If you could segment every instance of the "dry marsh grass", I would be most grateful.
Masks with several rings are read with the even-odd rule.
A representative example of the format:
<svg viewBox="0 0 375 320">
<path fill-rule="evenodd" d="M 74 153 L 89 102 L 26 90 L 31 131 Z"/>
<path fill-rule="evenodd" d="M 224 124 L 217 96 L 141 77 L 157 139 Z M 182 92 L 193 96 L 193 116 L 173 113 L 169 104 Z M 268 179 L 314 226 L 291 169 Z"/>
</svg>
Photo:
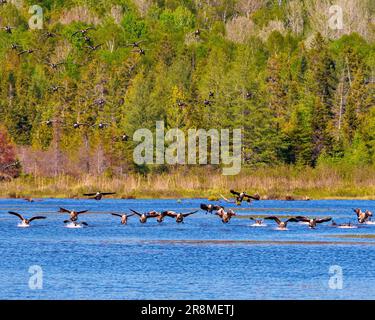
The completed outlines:
<svg viewBox="0 0 375 320">
<path fill-rule="evenodd" d="M 201 168 L 186 172 L 176 171 L 160 174 L 151 174 L 144 176 L 136 174 L 110 178 L 103 176 L 96 176 L 88 175 L 77 178 L 63 175 L 55 177 L 26 176 L 7 182 L 0 182 L 0 197 L 56 197 L 68 198 L 81 197 L 83 192 L 94 191 L 116 191 L 118 198 L 169 198 L 198 197 L 214 199 L 223 194 L 229 196 L 229 189 L 245 190 L 252 193 L 258 192 L 265 199 L 283 199 L 287 196 L 303 199 L 307 197 L 312 199 L 347 198 L 375 199 L 375 170 L 369 167 L 347 170 L 322 167 L 317 169 L 306 168 L 300 169 L 285 166 L 276 168 L 244 169 L 239 176 L 224 176 L 218 171 Z"/>
</svg>

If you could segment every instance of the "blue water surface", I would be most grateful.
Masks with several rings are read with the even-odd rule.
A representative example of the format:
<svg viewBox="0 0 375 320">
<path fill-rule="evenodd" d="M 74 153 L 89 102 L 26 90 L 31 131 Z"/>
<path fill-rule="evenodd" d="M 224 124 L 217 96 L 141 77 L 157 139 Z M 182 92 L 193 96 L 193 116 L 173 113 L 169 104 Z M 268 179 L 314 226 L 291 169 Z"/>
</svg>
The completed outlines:
<svg viewBox="0 0 375 320">
<path fill-rule="evenodd" d="M 184 224 L 177 224 L 169 217 L 160 225 L 153 219 L 141 225 L 136 217 L 129 218 L 128 225 L 122 226 L 119 218 L 111 216 L 109 212 L 129 212 L 130 207 L 139 211 L 158 210 L 170 210 L 186 212 L 199 208 L 199 204 L 206 201 L 200 199 L 170 200 L 123 200 L 105 199 L 101 201 L 85 200 L 48 199 L 31 203 L 18 199 L 1 199 L 0 204 L 0 299 L 237 299 L 375 299 L 375 237 L 375 225 L 366 225 L 356 229 L 335 229 L 328 223 L 320 225 L 316 230 L 310 230 L 305 224 L 289 223 L 287 231 L 278 231 L 273 221 L 267 221 L 267 227 L 251 227 L 253 222 L 248 219 L 234 218 L 226 225 L 216 216 L 200 212 L 187 218 Z M 301 215 L 322 217 L 331 215 L 337 223 L 355 222 L 355 215 L 351 209 L 357 207 L 375 212 L 375 201 L 326 200 L 322 201 L 259 201 L 236 208 L 238 215 L 276 215 L 280 216 Z M 90 225 L 80 229 L 65 228 L 63 221 L 69 216 L 57 213 L 59 206 L 80 210 L 90 209 L 90 213 L 79 217 Z M 9 210 L 17 211 L 28 217 L 38 214 L 47 215 L 47 220 L 33 221 L 31 228 L 18 228 L 18 218 L 7 214 Z M 39 266 L 42 271 L 42 289 L 35 290 L 29 283 L 33 275 L 31 266 Z M 336 278 L 342 271 L 342 288 Z"/>
</svg>

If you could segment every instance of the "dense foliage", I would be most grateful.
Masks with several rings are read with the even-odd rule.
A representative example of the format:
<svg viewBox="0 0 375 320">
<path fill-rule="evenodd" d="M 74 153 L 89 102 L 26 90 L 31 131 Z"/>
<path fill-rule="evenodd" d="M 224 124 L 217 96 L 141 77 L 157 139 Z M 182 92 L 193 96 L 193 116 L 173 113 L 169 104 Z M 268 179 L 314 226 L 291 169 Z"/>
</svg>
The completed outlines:
<svg viewBox="0 0 375 320">
<path fill-rule="evenodd" d="M 46 174 L 91 172 L 97 174 L 119 174 L 132 170 L 147 170 L 132 165 L 132 133 L 139 128 L 155 129 L 155 121 L 164 120 L 167 128 L 180 128 L 186 131 L 190 128 L 243 128 L 243 161 L 250 166 L 288 164 L 315 166 L 321 162 L 356 165 L 375 164 L 375 128 L 374 83 L 375 58 L 373 12 L 373 1 L 351 1 L 357 4 L 354 8 L 344 7 L 346 21 L 351 21 L 350 28 L 328 32 L 327 20 L 319 20 L 328 0 L 287 1 L 245 0 L 164 0 L 157 1 L 133 0 L 55 0 L 29 1 L 20 6 L 10 3 L 0 5 L 1 26 L 13 26 L 12 33 L 0 30 L 0 124 L 5 126 L 18 148 L 22 163 L 28 169 L 39 166 L 38 172 Z M 29 6 L 35 2 L 44 9 L 44 30 L 28 29 Z M 128 44 L 142 39 L 140 47 L 146 51 L 144 55 Z M 96 28 L 87 32 L 88 39 L 74 32 L 89 27 Z M 34 49 L 33 53 L 18 54 L 27 49 Z M 46 30 L 57 35 L 53 37 L 46 36 Z M 74 129 L 73 123 L 87 124 Z M 97 126 L 101 123 L 109 124 L 102 129 Z M 96 51 L 88 48 L 101 44 Z M 125 132 L 130 140 L 121 139 Z"/>
</svg>

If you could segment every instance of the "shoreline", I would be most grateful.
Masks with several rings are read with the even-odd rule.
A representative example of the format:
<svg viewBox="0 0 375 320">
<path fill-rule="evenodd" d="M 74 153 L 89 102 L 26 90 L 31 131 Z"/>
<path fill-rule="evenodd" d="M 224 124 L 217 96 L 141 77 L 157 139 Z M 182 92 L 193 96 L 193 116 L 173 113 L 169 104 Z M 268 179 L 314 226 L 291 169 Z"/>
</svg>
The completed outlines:
<svg viewBox="0 0 375 320">
<path fill-rule="evenodd" d="M 120 176 L 92 175 L 88 174 L 77 177 L 62 175 L 51 177 L 24 175 L 9 181 L 0 181 L 0 198 L 38 198 L 85 199 L 84 193 L 99 192 L 116 192 L 116 195 L 106 198 L 125 199 L 181 199 L 198 198 L 210 201 L 218 201 L 222 195 L 227 198 L 233 198 L 229 190 L 245 191 L 250 194 L 258 193 L 262 200 L 347 200 L 351 199 L 366 200 L 375 200 L 375 168 L 371 166 L 339 168 L 330 166 L 322 166 L 314 169 L 309 167 L 300 168 L 289 166 L 281 166 L 269 168 L 245 168 L 238 176 L 223 176 L 217 171 L 207 168 L 188 168 L 161 173 L 151 173 L 147 175 L 132 173 Z"/>
</svg>

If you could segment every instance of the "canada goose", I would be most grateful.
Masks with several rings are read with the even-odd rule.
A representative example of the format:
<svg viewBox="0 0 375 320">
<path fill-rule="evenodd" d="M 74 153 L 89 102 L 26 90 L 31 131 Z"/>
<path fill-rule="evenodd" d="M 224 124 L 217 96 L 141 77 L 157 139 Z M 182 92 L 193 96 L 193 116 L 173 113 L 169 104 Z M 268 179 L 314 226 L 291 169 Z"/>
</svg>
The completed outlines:
<svg viewBox="0 0 375 320">
<path fill-rule="evenodd" d="M 3 29 L 6 33 L 11 34 L 13 29 L 14 29 L 14 27 L 8 26 L 4 26 Z"/>
<path fill-rule="evenodd" d="M 47 125 L 47 126 L 51 126 L 55 123 L 61 123 L 59 124 L 64 123 L 60 120 L 54 119 L 50 120 L 52 119 L 48 119 L 48 120 L 43 121 L 40 123 Z"/>
<path fill-rule="evenodd" d="M 96 51 L 97 50 L 101 47 L 103 46 L 103 44 L 99 44 L 97 45 L 86 45 L 86 47 L 92 51 Z"/>
<path fill-rule="evenodd" d="M 203 101 L 203 104 L 206 106 L 211 106 L 213 102 L 213 101 L 206 99 Z"/>
<path fill-rule="evenodd" d="M 247 93 L 246 91 L 245 97 L 246 99 L 250 99 L 253 98 L 253 93 L 249 91 Z"/>
<path fill-rule="evenodd" d="M 362 212 L 362 210 L 358 208 L 352 210 L 357 214 L 357 216 L 358 222 L 361 223 L 361 224 L 366 222 L 372 215 L 372 213 L 371 212 L 367 210 L 364 212 Z"/>
<path fill-rule="evenodd" d="M 57 70 L 60 65 L 66 64 L 65 62 L 61 62 L 57 63 L 46 62 L 45 64 L 49 66 L 51 69 L 56 70 Z"/>
<path fill-rule="evenodd" d="M 211 213 L 214 211 L 216 211 L 220 209 L 225 209 L 222 206 L 210 204 L 206 205 L 207 204 L 201 204 L 200 207 L 202 210 L 206 211 L 206 215 L 208 212 Z"/>
<path fill-rule="evenodd" d="M 129 140 L 129 136 L 127 134 L 123 134 L 123 135 L 117 137 L 113 137 L 112 140 L 112 141 L 117 142 L 122 141 L 124 142 Z"/>
<path fill-rule="evenodd" d="M 54 93 L 58 91 L 59 89 L 63 89 L 65 87 L 61 86 L 52 85 L 49 89 L 50 89 L 50 91 Z"/>
<path fill-rule="evenodd" d="M 29 226 L 31 221 L 41 219 L 46 219 L 46 217 L 42 216 L 35 216 L 29 219 L 24 218 L 22 215 L 16 212 L 9 211 L 8 213 L 12 215 L 14 215 L 18 217 L 22 221 L 22 225 L 27 226 Z"/>
<path fill-rule="evenodd" d="M 25 50 L 18 52 L 18 56 L 20 56 L 24 54 L 31 54 L 35 52 L 35 50 L 33 49 L 29 49 Z"/>
<path fill-rule="evenodd" d="M 317 225 L 318 223 L 322 223 L 331 221 L 333 219 L 330 217 L 328 217 L 320 219 L 315 218 L 311 219 L 303 216 L 298 216 L 295 218 L 299 221 L 307 222 L 308 223 L 310 228 L 314 229 Z"/>
<path fill-rule="evenodd" d="M 337 224 L 333 219 L 332 222 L 331 227 L 333 227 L 345 229 L 350 229 L 359 228 L 355 225 L 354 225 L 350 222 L 341 224 Z"/>
<path fill-rule="evenodd" d="M 99 106 L 104 106 L 106 104 L 106 100 L 102 98 L 98 98 L 100 99 L 96 99 L 93 103 L 93 107 L 94 105 Z"/>
<path fill-rule="evenodd" d="M 201 34 L 201 30 L 200 29 L 196 29 L 193 33 L 195 37 L 199 37 Z"/>
<path fill-rule="evenodd" d="M 146 223 L 148 218 L 153 218 L 157 217 L 157 215 L 155 211 L 153 211 L 146 213 L 140 213 L 134 210 L 130 209 L 134 214 L 138 215 L 140 219 L 139 219 L 141 223 Z"/>
<path fill-rule="evenodd" d="M 152 214 L 152 216 L 156 216 L 156 217 L 158 223 L 161 223 L 165 220 L 164 219 L 167 215 L 167 213 L 165 212 L 160 212 L 162 213 L 157 212 L 156 214 Z"/>
<path fill-rule="evenodd" d="M 214 92 L 210 91 L 209 92 L 209 98 L 214 98 L 215 96 Z"/>
<path fill-rule="evenodd" d="M 17 159 L 17 161 L 11 163 L 5 164 L 0 167 L 0 170 L 3 171 L 11 167 L 19 166 L 20 164 L 20 163 Z"/>
<path fill-rule="evenodd" d="M 143 55 L 145 55 L 145 50 L 141 48 L 137 48 L 137 49 L 130 51 L 136 53 L 137 53 L 142 56 Z"/>
<path fill-rule="evenodd" d="M 11 44 L 11 49 L 13 50 L 17 50 L 21 48 L 21 46 L 15 43 Z"/>
<path fill-rule="evenodd" d="M 93 127 L 97 126 L 99 129 L 103 129 L 109 126 L 109 123 L 105 123 L 101 122 L 98 124 L 94 124 Z"/>
<path fill-rule="evenodd" d="M 278 224 L 278 228 L 281 229 L 285 230 L 287 227 L 288 222 L 298 222 L 300 221 L 295 218 L 290 218 L 285 221 L 281 221 L 278 217 L 274 216 L 268 216 L 270 217 L 266 217 L 263 219 L 274 220 Z"/>
<path fill-rule="evenodd" d="M 126 45 L 127 47 L 140 48 L 140 44 L 145 42 L 145 40 L 140 40 L 135 42 L 127 44 Z"/>
<path fill-rule="evenodd" d="M 95 193 L 89 193 L 83 194 L 84 196 L 93 197 L 89 199 L 100 201 L 103 197 L 103 196 L 110 195 L 112 195 L 117 194 L 114 192 L 97 192 Z"/>
<path fill-rule="evenodd" d="M 261 219 L 257 219 L 253 217 L 250 217 L 250 220 L 253 220 L 255 222 L 253 226 L 264 226 L 264 221 Z"/>
<path fill-rule="evenodd" d="M 38 201 L 39 202 L 43 200 L 38 199 L 40 200 L 36 200 L 30 197 L 27 197 L 22 200 L 32 203 Z"/>
<path fill-rule="evenodd" d="M 55 33 L 53 33 L 49 31 L 46 32 L 42 35 L 46 38 L 53 38 L 57 37 L 57 34 Z"/>
<path fill-rule="evenodd" d="M 230 210 L 226 211 L 222 208 L 221 208 L 214 214 L 217 215 L 221 218 L 221 219 L 223 223 L 227 223 L 231 220 L 232 216 L 236 216 L 236 214 L 233 210 L 229 209 Z"/>
<path fill-rule="evenodd" d="M 164 214 L 170 217 L 175 218 L 177 223 L 182 223 L 186 217 L 187 217 L 199 211 L 197 210 L 192 212 L 186 213 L 177 213 L 173 211 L 165 211 L 161 214 Z"/>
<path fill-rule="evenodd" d="M 135 215 L 134 213 L 132 214 L 121 214 L 111 213 L 111 215 L 116 216 L 121 218 L 121 224 L 126 225 L 124 224 L 128 224 L 127 223 L 128 218 Z"/>
<path fill-rule="evenodd" d="M 84 123 L 75 122 L 73 125 L 73 126 L 74 129 L 78 129 L 83 126 L 88 126 L 88 124 Z"/>
<path fill-rule="evenodd" d="M 177 103 L 178 107 L 183 108 L 187 106 L 187 104 L 186 103 L 182 101 L 178 101 Z"/>
<path fill-rule="evenodd" d="M 80 35 L 84 36 L 89 32 L 87 31 L 94 30 L 96 29 L 92 27 L 89 27 L 85 29 L 78 30 L 72 34 L 72 37 L 78 34 L 82 34 Z"/>
<path fill-rule="evenodd" d="M 88 212 L 90 210 L 78 211 L 78 212 L 74 210 L 68 210 L 60 207 L 59 211 L 57 212 L 62 213 L 69 213 L 70 215 L 70 220 L 73 222 L 78 220 L 78 215 Z"/>
<path fill-rule="evenodd" d="M 236 196 L 236 202 L 239 206 L 244 200 L 251 203 L 251 199 L 256 200 L 260 200 L 260 198 L 259 194 L 251 195 L 250 195 L 245 192 L 238 192 L 232 189 L 231 188 L 230 193 L 231 193 Z"/>
</svg>

